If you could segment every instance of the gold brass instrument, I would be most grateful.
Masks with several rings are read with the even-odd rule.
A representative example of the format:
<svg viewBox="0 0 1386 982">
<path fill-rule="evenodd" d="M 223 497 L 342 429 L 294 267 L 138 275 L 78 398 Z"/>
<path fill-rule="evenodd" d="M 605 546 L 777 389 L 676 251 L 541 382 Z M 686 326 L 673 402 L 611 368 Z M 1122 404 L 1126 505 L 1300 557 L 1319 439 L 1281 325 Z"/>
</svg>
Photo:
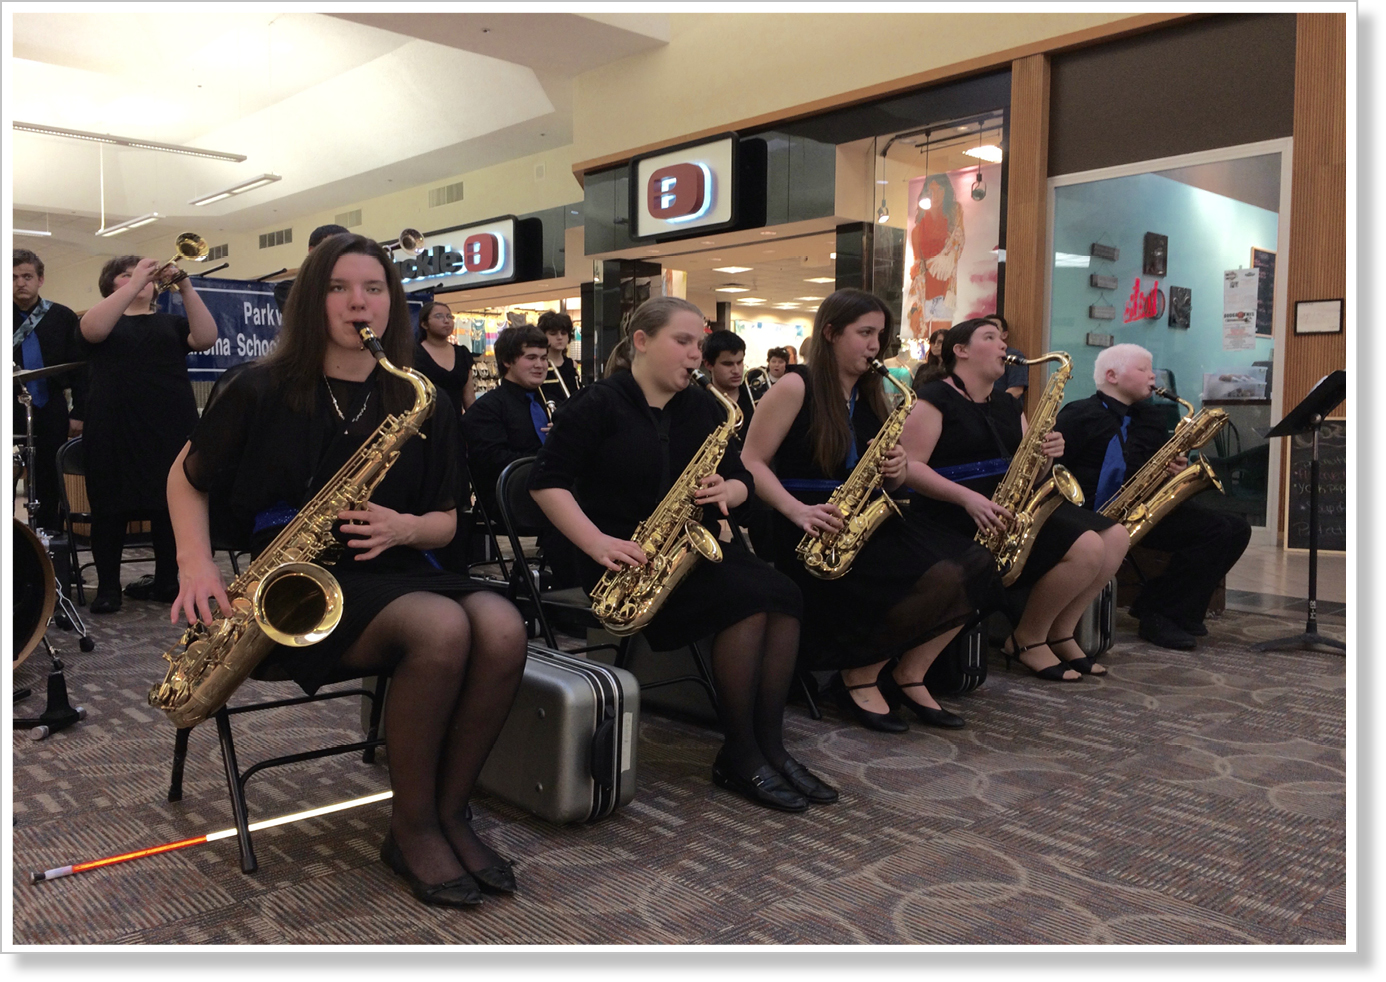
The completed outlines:
<svg viewBox="0 0 1386 982">
<path fill-rule="evenodd" d="M 768 389 L 769 381 L 768 373 L 763 367 L 756 367 L 749 370 L 743 378 L 743 384 L 751 401 L 753 409 L 758 408 L 758 400 L 754 393 L 754 388 L 751 378 L 753 374 L 759 373 L 759 378 L 755 385 L 765 385 Z"/>
<path fill-rule="evenodd" d="M 184 232 L 177 237 L 175 245 L 176 252 L 173 258 L 159 268 L 155 275 L 155 280 L 158 284 L 156 295 L 172 288 L 188 277 L 189 273 L 176 265 L 181 261 L 205 261 L 210 249 L 204 239 L 195 233 Z"/>
<path fill-rule="evenodd" d="M 827 581 L 845 576 L 870 537 L 892 514 L 900 515 L 899 507 L 887 492 L 873 498 L 884 482 L 881 465 L 889 451 L 898 443 L 905 421 L 917 398 L 914 392 L 894 378 L 879 360 L 873 360 L 871 368 L 901 392 L 902 401 L 890 414 L 843 484 L 833 491 L 828 503 L 837 506 L 845 523 L 839 532 L 825 531 L 817 538 L 806 533 L 796 549 L 796 554 L 813 576 Z"/>
<path fill-rule="evenodd" d="M 416 434 L 435 406 L 434 385 L 418 371 L 397 368 L 386 358 L 377 338 L 366 324 L 357 325 L 363 342 L 384 370 L 411 383 L 415 401 L 410 412 L 388 416 L 354 454 L 226 590 L 232 606 L 209 625 L 190 624 L 179 643 L 163 654 L 170 665 L 164 681 L 149 690 L 148 704 L 164 711 L 178 728 L 190 728 L 218 711 L 277 643 L 293 647 L 311 646 L 329 635 L 342 617 L 342 589 L 330 572 L 314 562 L 322 554 L 334 555 L 341 549 L 332 533 L 339 511 L 362 509 L 397 458 L 401 447 Z"/>
<path fill-rule="evenodd" d="M 561 389 L 566 400 L 571 398 L 571 392 L 568 388 L 561 374 L 553 364 L 546 358 L 547 369 L 543 384 L 548 384 L 552 382 L 557 382 Z"/>
<path fill-rule="evenodd" d="M 423 234 L 414 228 L 404 228 L 398 236 L 398 247 L 402 250 L 418 254 L 424 252 L 427 248 Z"/>
<path fill-rule="evenodd" d="M 1207 444 L 1229 420 L 1223 409 L 1206 407 L 1195 412 L 1191 403 L 1160 387 L 1155 387 L 1153 393 L 1179 403 L 1186 412 L 1176 425 L 1174 434 L 1136 473 L 1125 481 L 1116 495 L 1100 507 L 1100 514 L 1126 526 L 1133 546 L 1169 512 L 1188 498 L 1210 486 L 1223 493 L 1223 486 L 1204 456 L 1172 477 L 1167 471 L 1168 465 L 1178 457 Z"/>
<path fill-rule="evenodd" d="M 1044 438 L 1053 428 L 1063 397 L 1064 388 L 1072 373 L 1072 362 L 1067 353 L 1055 351 L 1030 360 L 1007 354 L 1004 362 L 1014 365 L 1031 365 L 1056 360 L 1060 366 L 1050 377 L 1037 405 L 1036 413 L 1001 482 L 993 493 L 992 502 L 1010 511 L 1012 518 L 1004 529 L 979 531 L 974 539 L 993 554 L 1005 586 L 1010 586 L 1019 578 L 1043 524 L 1064 499 L 1080 507 L 1085 497 L 1075 477 L 1062 465 L 1054 464 L 1049 478 L 1032 490 L 1035 482 L 1049 462 L 1041 447 Z"/>
<path fill-rule="evenodd" d="M 646 564 L 605 572 L 591 593 L 593 611 L 607 631 L 619 637 L 634 634 L 648 624 L 671 593 L 700 558 L 719 563 L 723 557 L 719 541 L 700 523 L 703 509 L 694 502 L 702 481 L 716 470 L 741 421 L 740 409 L 723 395 L 703 372 L 694 372 L 694 380 L 712 394 L 727 413 L 727 420 L 710 434 L 650 516 L 639 524 L 632 536 L 648 556 Z"/>
</svg>

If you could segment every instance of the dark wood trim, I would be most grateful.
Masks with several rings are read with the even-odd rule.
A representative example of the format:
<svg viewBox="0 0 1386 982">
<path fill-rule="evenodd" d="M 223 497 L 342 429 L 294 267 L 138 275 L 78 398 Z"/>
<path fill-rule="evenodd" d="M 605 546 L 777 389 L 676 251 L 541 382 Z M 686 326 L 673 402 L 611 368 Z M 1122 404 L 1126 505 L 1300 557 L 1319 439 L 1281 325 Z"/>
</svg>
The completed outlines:
<svg viewBox="0 0 1386 982">
<path fill-rule="evenodd" d="M 1012 62 L 1005 270 L 1005 315 L 1010 326 L 1009 343 L 1033 358 L 1043 351 L 1045 281 L 1048 270 L 1045 254 L 1047 234 L 1047 174 L 1051 64 L 1047 54 L 1033 54 Z M 1027 408 L 1039 390 L 1035 384 L 1044 377 L 1044 366 L 1033 366 L 1026 396 Z"/>
</svg>

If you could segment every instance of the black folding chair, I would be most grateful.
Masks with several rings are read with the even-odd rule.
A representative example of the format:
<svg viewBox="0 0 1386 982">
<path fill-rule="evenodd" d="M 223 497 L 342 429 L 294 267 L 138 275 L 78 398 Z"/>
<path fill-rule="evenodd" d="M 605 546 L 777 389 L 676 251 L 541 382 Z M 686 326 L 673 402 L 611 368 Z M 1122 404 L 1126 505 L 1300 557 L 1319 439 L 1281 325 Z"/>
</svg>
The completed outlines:
<svg viewBox="0 0 1386 982">
<path fill-rule="evenodd" d="M 602 627 L 592 611 L 590 597 L 581 587 L 544 590 L 540 585 L 544 562 L 541 556 L 531 557 L 524 549 L 520 536 L 534 536 L 553 527 L 528 492 L 529 477 L 535 458 L 527 457 L 513 462 L 502 471 L 497 483 L 497 502 L 514 557 L 511 568 L 511 598 L 523 612 L 529 613 L 547 645 L 557 648 L 555 637 L 549 623 L 548 613 L 553 612 L 590 627 Z M 701 685 L 715 709 L 717 698 L 710 671 L 698 646 L 695 642 L 687 646 L 697 669 L 697 675 L 688 675 L 642 683 L 642 690 L 688 682 Z M 614 644 L 610 643 L 575 649 L 582 653 L 604 649 L 615 650 L 615 667 L 626 668 L 629 660 L 631 635 Z"/>
</svg>

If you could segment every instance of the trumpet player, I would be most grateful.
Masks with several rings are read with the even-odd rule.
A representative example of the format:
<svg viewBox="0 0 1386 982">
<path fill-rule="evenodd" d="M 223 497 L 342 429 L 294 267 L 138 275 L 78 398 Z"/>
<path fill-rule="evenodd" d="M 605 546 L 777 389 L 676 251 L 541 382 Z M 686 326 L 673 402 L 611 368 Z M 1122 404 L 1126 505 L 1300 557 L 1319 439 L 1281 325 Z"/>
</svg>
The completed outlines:
<svg viewBox="0 0 1386 982">
<path fill-rule="evenodd" d="M 1064 435 L 1065 450 L 1061 460 L 1083 487 L 1086 507 L 1099 509 L 1167 442 L 1165 415 L 1149 401 L 1155 382 L 1151 352 L 1136 344 L 1118 344 L 1100 351 L 1094 367 L 1095 395 L 1062 407 L 1055 428 Z M 1145 535 L 1140 545 L 1170 554 L 1167 570 L 1145 583 L 1130 610 L 1140 622 L 1139 636 L 1155 645 L 1178 650 L 1194 649 L 1197 637 L 1208 634 L 1203 621 L 1216 586 L 1239 559 L 1250 541 L 1251 527 L 1242 516 L 1210 509 L 1189 500 L 1178 505 Z M 1167 467 L 1171 477 L 1188 466 L 1188 458 L 1180 454 Z"/>
<path fill-rule="evenodd" d="M 900 441 L 909 456 L 910 485 L 921 493 L 912 505 L 941 524 L 965 535 L 1008 526 L 1013 516 L 992 499 L 1029 427 L 1019 399 L 1005 391 L 995 391 L 994 384 L 1005 375 L 1007 346 L 999 326 L 990 318 L 970 319 L 950 328 L 942 343 L 943 376 L 924 383 Z M 1016 586 L 1031 587 L 1004 654 L 1008 669 L 1013 658 L 1043 680 L 1079 682 L 1084 674 L 1101 675 L 1107 670 L 1086 656 L 1073 637 L 1079 619 L 1114 574 L 1126 554 L 1129 539 L 1124 526 L 1063 501 L 1043 524 Z M 1065 453 L 1064 437 L 1053 430 L 1044 437 L 1039 448 L 1049 460 L 1044 473 Z"/>
<path fill-rule="evenodd" d="M 566 355 L 573 336 L 573 326 L 571 317 L 565 313 L 554 311 L 546 311 L 538 317 L 537 327 L 547 338 L 547 359 L 551 368 L 542 387 L 544 399 L 559 407 L 576 392 L 580 384 L 576 364 Z"/>
</svg>

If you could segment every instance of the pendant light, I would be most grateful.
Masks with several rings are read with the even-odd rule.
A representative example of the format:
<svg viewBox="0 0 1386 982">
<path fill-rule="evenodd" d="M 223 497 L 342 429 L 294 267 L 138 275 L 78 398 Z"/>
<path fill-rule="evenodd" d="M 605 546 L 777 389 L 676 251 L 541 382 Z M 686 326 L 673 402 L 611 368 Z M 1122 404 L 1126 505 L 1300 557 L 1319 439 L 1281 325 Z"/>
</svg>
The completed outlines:
<svg viewBox="0 0 1386 982">
<path fill-rule="evenodd" d="M 884 224 L 888 223 L 890 216 L 886 200 L 886 191 L 888 187 L 888 181 L 881 181 L 883 186 L 881 203 L 877 213 L 876 220 L 878 224 Z M 884 177 L 886 156 L 882 153 L 881 162 L 881 172 Z"/>
<path fill-rule="evenodd" d="M 921 210 L 930 210 L 933 203 L 928 191 L 929 178 L 931 175 L 928 162 L 929 156 L 929 141 L 931 130 L 926 129 L 924 134 L 926 138 L 925 147 L 926 160 L 925 163 L 925 180 L 921 195 L 918 201 L 918 205 Z"/>
<path fill-rule="evenodd" d="M 986 197 L 987 190 L 982 178 L 981 172 L 980 153 L 979 155 L 979 162 L 974 182 L 971 187 L 971 196 L 973 200 L 980 201 Z M 982 126 L 979 122 L 978 136 L 979 138 L 978 147 L 980 150 L 982 137 Z"/>
</svg>

